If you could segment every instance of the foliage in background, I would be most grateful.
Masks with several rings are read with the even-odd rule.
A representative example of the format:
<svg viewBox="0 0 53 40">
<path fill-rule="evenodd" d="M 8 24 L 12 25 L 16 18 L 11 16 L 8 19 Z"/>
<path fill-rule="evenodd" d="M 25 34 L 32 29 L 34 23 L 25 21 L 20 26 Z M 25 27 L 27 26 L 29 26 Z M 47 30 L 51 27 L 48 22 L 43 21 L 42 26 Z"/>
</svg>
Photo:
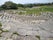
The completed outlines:
<svg viewBox="0 0 53 40">
<path fill-rule="evenodd" d="M 6 9 L 17 9 L 17 4 L 10 1 L 6 2 L 1 6 L 1 8 Z"/>
<path fill-rule="evenodd" d="M 41 3 L 35 4 L 36 3 L 30 4 L 17 4 L 10 1 L 5 2 L 3 5 L 0 6 L 0 10 L 3 9 L 18 9 L 18 7 L 29 8 L 31 8 L 37 6 L 42 6 L 49 5 L 47 6 L 52 5 L 53 5 L 53 1 L 52 3 L 48 3 L 42 4 Z"/>
</svg>

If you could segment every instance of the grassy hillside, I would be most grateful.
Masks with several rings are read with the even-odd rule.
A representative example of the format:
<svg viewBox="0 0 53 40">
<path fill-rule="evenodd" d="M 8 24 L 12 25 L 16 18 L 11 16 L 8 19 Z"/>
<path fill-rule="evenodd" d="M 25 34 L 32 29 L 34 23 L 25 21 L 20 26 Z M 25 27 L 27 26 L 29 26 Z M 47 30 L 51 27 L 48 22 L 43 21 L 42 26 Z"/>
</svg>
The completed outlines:
<svg viewBox="0 0 53 40">
<path fill-rule="evenodd" d="M 39 6 L 39 7 L 27 8 L 18 8 L 18 11 L 21 11 L 17 14 L 28 14 L 26 15 L 31 14 L 37 14 L 38 15 L 42 12 L 53 12 L 53 6 Z"/>
<path fill-rule="evenodd" d="M 42 11 L 43 13 L 46 12 L 53 12 L 53 6 L 37 6 L 35 7 L 29 8 L 25 8 L 19 7 L 19 8 L 15 10 L 13 11 L 13 9 L 9 11 L 12 12 L 10 13 L 15 13 L 13 12 L 15 11 L 16 14 L 23 15 L 32 15 L 32 14 L 36 15 L 40 15 Z M 6 10 L 8 11 L 10 10 Z"/>
</svg>

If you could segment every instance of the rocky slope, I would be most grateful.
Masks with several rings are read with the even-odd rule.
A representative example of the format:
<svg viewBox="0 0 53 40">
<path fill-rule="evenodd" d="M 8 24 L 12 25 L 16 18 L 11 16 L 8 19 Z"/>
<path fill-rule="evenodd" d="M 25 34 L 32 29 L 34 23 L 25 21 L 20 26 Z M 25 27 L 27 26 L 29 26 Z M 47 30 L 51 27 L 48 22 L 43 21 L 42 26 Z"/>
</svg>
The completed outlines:
<svg viewBox="0 0 53 40">
<path fill-rule="evenodd" d="M 53 40 L 53 13 L 44 13 L 39 16 L 24 16 L 13 14 L 10 13 L 10 14 L 7 12 L 0 12 L 0 21 L 2 24 L 1 30 L 2 29 L 1 31 L 0 29 L 0 40 Z"/>
</svg>

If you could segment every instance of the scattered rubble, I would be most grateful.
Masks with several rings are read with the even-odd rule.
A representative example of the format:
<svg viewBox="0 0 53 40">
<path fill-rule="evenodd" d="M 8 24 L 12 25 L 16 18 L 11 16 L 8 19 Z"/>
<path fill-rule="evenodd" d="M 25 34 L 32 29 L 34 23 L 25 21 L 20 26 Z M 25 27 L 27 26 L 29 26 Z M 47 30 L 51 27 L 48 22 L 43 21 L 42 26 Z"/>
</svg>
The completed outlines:
<svg viewBox="0 0 53 40">
<path fill-rule="evenodd" d="M 37 17 L 35 16 L 36 17 L 30 16 L 23 16 L 14 14 L 10 14 L 6 12 L 2 13 L 4 12 L 0 12 L 1 17 L 0 15 L 0 21 L 2 24 L 2 26 L 0 28 L 0 40 L 53 40 L 53 13 L 46 13 L 48 14 L 44 13 Z M 2 14 L 2 15 L 1 16 L 1 14 Z M 51 38 L 50 39 L 50 37 L 51 37 Z"/>
</svg>

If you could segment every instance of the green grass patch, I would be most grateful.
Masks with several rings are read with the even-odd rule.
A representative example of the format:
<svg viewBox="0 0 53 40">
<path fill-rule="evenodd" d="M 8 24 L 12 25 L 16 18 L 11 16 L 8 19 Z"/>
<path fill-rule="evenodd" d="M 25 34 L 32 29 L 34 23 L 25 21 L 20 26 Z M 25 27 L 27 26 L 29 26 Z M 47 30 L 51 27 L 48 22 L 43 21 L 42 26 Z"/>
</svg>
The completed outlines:
<svg viewBox="0 0 53 40">
<path fill-rule="evenodd" d="M 14 10 L 15 11 L 17 12 L 15 14 L 19 14 L 19 15 L 41 15 L 41 11 L 42 13 L 45 13 L 45 12 L 53 12 L 53 6 L 40 6 L 38 7 L 37 6 L 33 8 L 23 8 L 22 7 L 17 9 L 17 10 Z M 12 13 L 13 13 L 13 10 Z M 37 8 L 36 8 L 37 7 Z M 10 10 L 11 11 L 11 10 Z"/>
<path fill-rule="evenodd" d="M 40 40 L 40 36 L 36 35 L 36 39 L 37 38 Z"/>
</svg>

